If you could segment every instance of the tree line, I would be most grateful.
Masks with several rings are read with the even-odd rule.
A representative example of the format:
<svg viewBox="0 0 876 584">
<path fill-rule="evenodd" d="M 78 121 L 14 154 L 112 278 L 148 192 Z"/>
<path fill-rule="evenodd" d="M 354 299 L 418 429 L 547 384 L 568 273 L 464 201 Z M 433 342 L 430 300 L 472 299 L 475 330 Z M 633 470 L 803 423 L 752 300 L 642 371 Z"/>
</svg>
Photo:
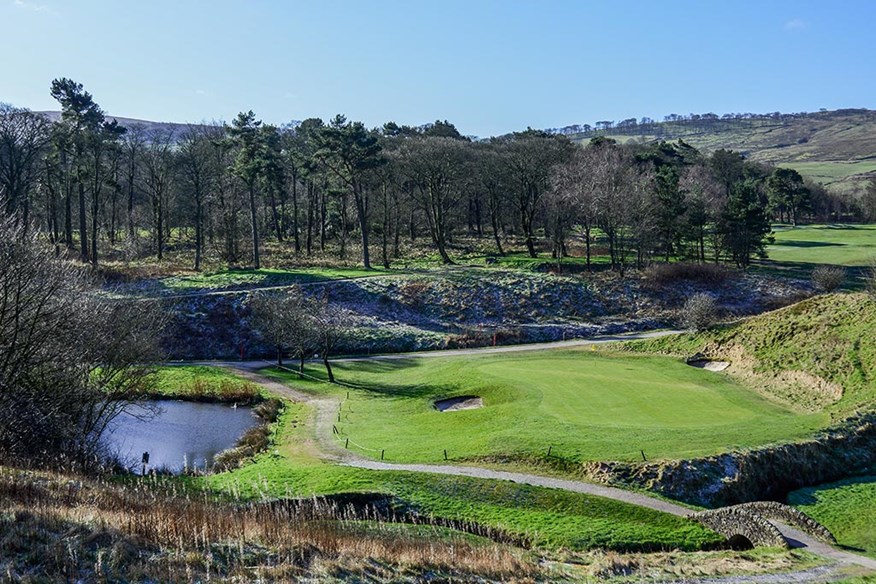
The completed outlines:
<svg viewBox="0 0 876 584">
<path fill-rule="evenodd" d="M 262 123 L 252 111 L 240 113 L 232 122 L 149 128 L 134 124 L 124 127 L 108 117 L 82 85 L 62 77 L 53 81 L 50 90 L 62 112 L 55 123 L 36 113 L 6 105 L 0 107 L 0 187 L 4 210 L 26 233 L 32 229 L 62 252 L 97 266 L 105 253 L 120 253 L 128 259 L 152 256 L 159 261 L 181 248 L 190 254 L 193 269 L 200 270 L 207 253 L 230 265 L 261 266 L 264 245 L 278 246 L 302 258 L 332 255 L 345 262 L 357 258 L 367 269 L 377 262 L 388 267 L 410 247 L 428 245 L 444 263 L 453 263 L 454 243 L 464 238 L 484 239 L 498 256 L 520 244 L 532 258 L 548 248 L 557 259 L 567 255 L 571 241 L 580 243 L 588 256 L 605 251 L 615 269 L 675 258 L 703 261 L 729 261 L 744 267 L 765 248 L 772 220 L 796 221 L 823 212 L 834 203 L 825 191 L 791 170 L 771 168 L 748 161 L 739 153 L 722 150 L 707 155 L 682 142 L 622 145 L 598 136 L 582 147 L 561 135 L 531 129 L 485 140 L 466 138 L 447 120 L 414 128 L 390 122 L 373 129 L 339 115 L 327 122 L 314 118 L 280 127 Z"/>
</svg>

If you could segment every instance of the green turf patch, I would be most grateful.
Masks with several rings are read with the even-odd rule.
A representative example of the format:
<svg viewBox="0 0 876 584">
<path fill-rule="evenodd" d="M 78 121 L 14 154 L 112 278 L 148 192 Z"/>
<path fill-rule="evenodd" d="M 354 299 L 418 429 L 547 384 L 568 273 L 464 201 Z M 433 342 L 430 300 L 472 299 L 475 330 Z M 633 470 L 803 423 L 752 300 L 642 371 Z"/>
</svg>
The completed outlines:
<svg viewBox="0 0 876 584">
<path fill-rule="evenodd" d="M 272 375 L 309 392 L 330 394 L 345 400 L 336 425 L 341 439 L 347 439 L 362 453 L 376 458 L 382 449 L 387 460 L 403 462 L 441 462 L 445 449 L 452 460 L 502 456 L 524 459 L 548 453 L 574 461 L 605 460 L 640 460 L 643 449 L 650 460 L 695 457 L 777 441 L 804 437 L 827 422 L 823 415 L 799 415 L 773 404 L 725 376 L 689 367 L 677 359 L 602 352 L 585 349 L 523 353 L 336 363 L 336 377 L 353 385 L 349 388 L 299 380 L 295 374 L 277 371 Z M 457 396 L 478 396 L 484 401 L 481 409 L 441 412 L 434 407 L 434 400 Z"/>
<path fill-rule="evenodd" d="M 832 264 L 848 266 L 865 266 L 872 258 L 876 257 L 876 225 L 842 225 L 818 225 L 800 226 L 795 228 L 774 226 L 775 243 L 767 248 L 769 257 L 772 261 L 816 264 Z"/>
<path fill-rule="evenodd" d="M 841 545 L 854 549 L 876 558 L 876 499 L 876 476 L 866 476 L 833 483 L 801 489 L 790 494 L 788 498 L 789 503 L 799 508 L 830 529 Z"/>
</svg>

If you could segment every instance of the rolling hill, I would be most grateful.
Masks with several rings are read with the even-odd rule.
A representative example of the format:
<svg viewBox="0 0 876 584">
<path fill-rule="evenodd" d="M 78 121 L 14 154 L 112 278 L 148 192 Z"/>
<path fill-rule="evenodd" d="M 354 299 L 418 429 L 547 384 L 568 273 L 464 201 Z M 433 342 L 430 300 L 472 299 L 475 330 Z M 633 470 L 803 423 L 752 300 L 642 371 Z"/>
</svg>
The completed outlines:
<svg viewBox="0 0 876 584">
<path fill-rule="evenodd" d="M 757 161 L 795 168 L 800 172 L 840 192 L 853 192 L 861 189 L 864 182 L 876 177 L 876 110 L 860 109 L 841 110 L 794 114 L 734 115 L 719 116 L 709 114 L 678 117 L 662 122 L 639 123 L 632 119 L 616 123 L 598 122 L 592 130 L 585 126 L 569 126 L 551 131 L 568 135 L 575 141 L 584 141 L 598 135 L 610 137 L 622 142 L 635 141 L 674 140 L 681 139 L 701 150 L 714 151 L 722 148 L 736 150 Z"/>
</svg>

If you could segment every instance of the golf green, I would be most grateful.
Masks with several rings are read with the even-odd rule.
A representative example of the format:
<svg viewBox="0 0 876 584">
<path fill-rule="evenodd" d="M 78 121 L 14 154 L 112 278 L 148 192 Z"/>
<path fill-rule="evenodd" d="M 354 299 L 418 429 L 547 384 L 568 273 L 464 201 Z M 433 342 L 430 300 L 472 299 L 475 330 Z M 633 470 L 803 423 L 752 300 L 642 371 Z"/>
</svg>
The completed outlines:
<svg viewBox="0 0 876 584">
<path fill-rule="evenodd" d="M 825 414 L 799 415 L 773 403 L 721 373 L 699 370 L 673 358 L 622 354 L 585 349 L 345 362 L 336 363 L 336 377 L 353 388 L 301 381 L 293 373 L 274 373 L 293 385 L 314 393 L 329 393 L 343 400 L 335 426 L 338 438 L 364 454 L 377 457 L 382 450 L 385 460 L 435 462 L 447 457 L 456 460 L 483 456 L 528 458 L 546 453 L 574 460 L 635 460 L 644 453 L 650 459 L 671 459 L 704 455 L 802 437 L 826 423 Z M 457 396 L 480 396 L 482 408 L 442 412 L 434 406 L 435 400 Z"/>
</svg>

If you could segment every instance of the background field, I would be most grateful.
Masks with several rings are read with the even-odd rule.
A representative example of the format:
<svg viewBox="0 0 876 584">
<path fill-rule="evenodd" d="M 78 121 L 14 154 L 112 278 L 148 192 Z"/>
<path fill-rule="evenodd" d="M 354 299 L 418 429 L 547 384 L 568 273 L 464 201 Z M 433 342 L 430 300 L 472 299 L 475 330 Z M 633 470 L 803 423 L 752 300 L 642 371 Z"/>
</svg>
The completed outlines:
<svg viewBox="0 0 876 584">
<path fill-rule="evenodd" d="M 443 460 L 443 451 L 456 460 L 487 456 L 530 457 L 544 455 L 550 446 L 553 455 L 573 460 L 638 460 L 643 449 L 649 459 L 679 458 L 712 454 L 723 451 L 805 436 L 827 421 L 822 414 L 799 415 L 775 405 L 723 375 L 692 368 L 673 358 L 613 354 L 582 349 L 507 355 L 488 355 L 337 363 L 336 377 L 353 385 L 336 424 L 342 438 L 349 437 L 353 445 L 374 458 L 384 448 L 386 460 L 435 462 Z M 435 399 L 472 394 L 484 399 L 483 409 L 441 413 L 432 405 Z M 273 373 L 290 384 L 315 393 L 328 393 L 343 398 L 349 390 L 314 382 L 301 382 L 294 373 Z"/>
<path fill-rule="evenodd" d="M 776 262 L 786 262 L 816 264 L 834 264 L 848 266 L 866 266 L 871 259 L 876 257 L 876 225 L 813 225 L 797 227 L 774 226 L 775 243 L 768 247 L 769 258 Z"/>
</svg>

